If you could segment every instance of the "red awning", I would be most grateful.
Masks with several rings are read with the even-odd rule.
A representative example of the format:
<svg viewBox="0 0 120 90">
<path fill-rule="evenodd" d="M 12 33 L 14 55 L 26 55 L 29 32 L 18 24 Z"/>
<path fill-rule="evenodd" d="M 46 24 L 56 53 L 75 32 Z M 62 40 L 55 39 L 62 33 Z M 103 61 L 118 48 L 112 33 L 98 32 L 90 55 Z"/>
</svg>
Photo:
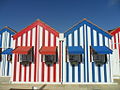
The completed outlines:
<svg viewBox="0 0 120 90">
<path fill-rule="evenodd" d="M 19 54 L 28 54 L 32 47 L 33 46 L 19 46 L 15 48 L 12 52 L 12 53 Z"/>
<path fill-rule="evenodd" d="M 40 54 L 49 55 L 55 55 L 56 53 L 56 48 L 58 47 L 54 46 L 56 47 L 42 47 L 39 51 Z"/>
</svg>

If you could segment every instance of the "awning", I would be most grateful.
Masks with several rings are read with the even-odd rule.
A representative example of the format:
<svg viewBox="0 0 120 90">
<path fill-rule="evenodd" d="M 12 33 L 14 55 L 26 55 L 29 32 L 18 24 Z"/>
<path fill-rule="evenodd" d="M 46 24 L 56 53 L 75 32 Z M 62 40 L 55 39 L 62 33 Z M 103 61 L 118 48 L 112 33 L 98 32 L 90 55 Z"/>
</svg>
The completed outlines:
<svg viewBox="0 0 120 90">
<path fill-rule="evenodd" d="M 29 52 L 32 48 L 32 46 L 19 46 L 15 48 L 12 52 L 16 54 L 28 54 Z"/>
<path fill-rule="evenodd" d="M 11 48 L 9 48 L 5 50 L 0 54 L 10 54 L 8 55 L 12 54 L 13 49 Z"/>
<path fill-rule="evenodd" d="M 42 47 L 39 51 L 40 54 L 49 55 L 55 55 L 56 53 L 57 47 Z"/>
<path fill-rule="evenodd" d="M 92 46 L 92 49 L 96 52 L 100 54 L 112 54 L 113 51 L 107 47 L 105 46 Z"/>
<path fill-rule="evenodd" d="M 72 46 L 68 47 L 68 53 L 71 54 L 83 54 L 84 52 L 83 48 L 80 46 Z"/>
</svg>

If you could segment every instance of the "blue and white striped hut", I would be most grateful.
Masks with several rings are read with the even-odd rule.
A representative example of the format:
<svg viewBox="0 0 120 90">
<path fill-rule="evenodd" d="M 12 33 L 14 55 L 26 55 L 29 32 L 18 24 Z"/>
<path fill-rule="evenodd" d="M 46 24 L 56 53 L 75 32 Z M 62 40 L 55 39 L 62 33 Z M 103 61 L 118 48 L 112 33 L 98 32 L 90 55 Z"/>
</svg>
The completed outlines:
<svg viewBox="0 0 120 90">
<path fill-rule="evenodd" d="M 88 20 L 86 19 L 84 19 L 77 24 L 74 25 L 74 26 L 64 33 L 63 51 L 63 83 L 107 83 L 112 82 L 111 69 L 110 54 L 112 54 L 112 50 L 108 48 L 110 47 L 109 43 L 110 41 L 112 36 L 102 29 Z"/>
<path fill-rule="evenodd" d="M 12 59 L 12 52 L 13 48 L 12 50 L 13 45 L 13 41 L 12 36 L 17 32 L 12 29 L 6 26 L 4 28 L 0 30 L 0 76 L 11 76 L 11 72 L 12 74 L 11 70 L 12 70 L 11 66 L 12 62 L 11 63 Z"/>
</svg>

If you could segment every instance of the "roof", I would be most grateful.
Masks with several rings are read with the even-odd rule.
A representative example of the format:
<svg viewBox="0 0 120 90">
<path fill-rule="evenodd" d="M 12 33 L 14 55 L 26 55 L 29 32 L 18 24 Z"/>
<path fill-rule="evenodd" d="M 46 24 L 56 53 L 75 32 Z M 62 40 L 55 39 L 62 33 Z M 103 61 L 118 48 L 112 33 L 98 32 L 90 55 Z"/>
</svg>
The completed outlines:
<svg viewBox="0 0 120 90">
<path fill-rule="evenodd" d="M 85 18 L 84 19 L 75 24 L 70 28 L 66 31 L 64 33 L 65 36 L 70 33 L 77 29 L 84 24 L 86 24 L 92 27 L 93 28 L 97 29 L 97 30 L 106 36 L 110 38 L 112 37 L 111 34 L 106 31 L 100 27 L 90 21 Z"/>
<path fill-rule="evenodd" d="M 59 32 L 58 32 L 54 29 L 39 19 L 37 19 L 37 20 L 23 29 L 17 33 L 13 36 L 13 39 L 15 39 L 20 36 L 24 33 L 33 28 L 37 26 L 38 25 L 42 26 L 44 28 L 50 30 L 48 31 L 53 33 L 58 37 L 59 36 Z"/>
<path fill-rule="evenodd" d="M 0 32 L 1 33 L 5 32 L 6 31 L 10 32 L 12 34 L 18 33 L 16 31 L 7 26 L 3 26 L 5 27 L 1 29 Z"/>
<path fill-rule="evenodd" d="M 120 27 L 117 28 L 110 32 L 112 34 L 110 35 L 114 35 L 119 32 L 120 32 Z"/>
</svg>

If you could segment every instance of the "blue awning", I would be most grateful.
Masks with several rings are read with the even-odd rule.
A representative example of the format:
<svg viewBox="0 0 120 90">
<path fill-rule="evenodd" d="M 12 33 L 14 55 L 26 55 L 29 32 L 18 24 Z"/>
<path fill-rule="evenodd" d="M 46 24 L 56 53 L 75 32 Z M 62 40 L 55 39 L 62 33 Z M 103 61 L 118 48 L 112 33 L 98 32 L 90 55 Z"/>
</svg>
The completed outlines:
<svg viewBox="0 0 120 90">
<path fill-rule="evenodd" d="M 5 50 L 0 54 L 12 54 L 13 49 L 11 48 L 9 48 Z"/>
<path fill-rule="evenodd" d="M 105 46 L 92 46 L 93 50 L 98 53 L 101 54 L 112 54 L 113 51 L 107 47 Z"/>
<path fill-rule="evenodd" d="M 71 54 L 83 54 L 84 52 L 84 51 L 81 46 L 72 46 L 68 47 L 68 53 Z"/>
</svg>

